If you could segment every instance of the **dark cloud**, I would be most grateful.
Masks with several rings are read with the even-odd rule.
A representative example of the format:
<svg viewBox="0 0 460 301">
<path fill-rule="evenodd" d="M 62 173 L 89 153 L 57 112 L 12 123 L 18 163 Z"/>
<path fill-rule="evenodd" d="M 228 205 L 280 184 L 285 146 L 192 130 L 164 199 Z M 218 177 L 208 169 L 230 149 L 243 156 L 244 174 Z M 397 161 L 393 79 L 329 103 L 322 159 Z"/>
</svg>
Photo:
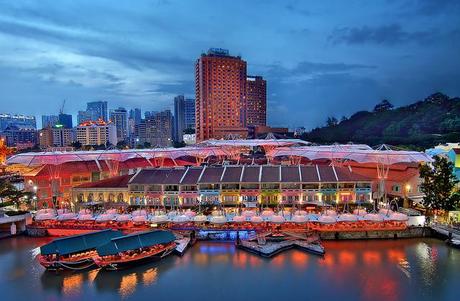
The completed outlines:
<svg viewBox="0 0 460 301">
<path fill-rule="evenodd" d="M 436 33 L 436 32 L 430 30 L 409 32 L 404 30 L 400 24 L 391 24 L 389 25 L 378 26 L 346 27 L 335 29 L 329 37 L 329 40 L 336 44 L 344 43 L 347 44 L 378 44 L 393 45 L 407 43 L 407 42 L 424 43 L 433 39 Z"/>
</svg>

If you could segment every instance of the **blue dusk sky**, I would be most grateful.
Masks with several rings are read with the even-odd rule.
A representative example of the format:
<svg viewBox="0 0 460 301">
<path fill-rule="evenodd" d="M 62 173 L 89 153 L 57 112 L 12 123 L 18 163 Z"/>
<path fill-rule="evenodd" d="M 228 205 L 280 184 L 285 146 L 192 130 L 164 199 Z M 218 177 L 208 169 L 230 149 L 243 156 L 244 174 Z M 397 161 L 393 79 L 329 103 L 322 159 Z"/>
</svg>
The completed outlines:
<svg viewBox="0 0 460 301">
<path fill-rule="evenodd" d="M 359 110 L 370 110 L 380 99 L 387 98 L 398 106 L 421 99 L 438 90 L 451 96 L 460 96 L 460 1 L 438 0 L 334 1 L 181 1 L 163 0 L 156 1 L 42 0 L 38 1 L 0 0 L 0 112 L 34 114 L 40 121 L 40 114 L 57 114 L 63 99 L 67 100 L 65 111 L 73 114 L 84 109 L 87 101 L 108 100 L 110 108 L 121 106 L 128 108 L 139 107 L 144 111 L 171 108 L 173 97 L 179 93 L 194 98 L 194 63 L 201 53 L 212 47 L 226 48 L 234 55 L 241 55 L 248 63 L 248 75 L 263 75 L 268 81 L 268 121 L 273 126 L 304 126 L 312 128 L 323 124 L 328 115 L 347 116 Z"/>
</svg>

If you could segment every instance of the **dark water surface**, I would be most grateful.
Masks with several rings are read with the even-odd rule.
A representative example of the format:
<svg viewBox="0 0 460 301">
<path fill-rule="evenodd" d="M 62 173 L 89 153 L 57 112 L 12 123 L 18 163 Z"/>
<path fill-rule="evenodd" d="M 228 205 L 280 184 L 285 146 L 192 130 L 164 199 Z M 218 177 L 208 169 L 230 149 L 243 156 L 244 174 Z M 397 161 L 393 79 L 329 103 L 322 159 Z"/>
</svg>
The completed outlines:
<svg viewBox="0 0 460 301">
<path fill-rule="evenodd" d="M 36 248 L 50 239 L 18 237 L 0 240 L 0 284 L 1 300 L 150 300 L 215 300 L 219 301 L 238 300 L 460 300 L 460 251 L 446 246 L 442 241 L 431 239 L 419 239 L 378 241 L 324 242 L 328 254 L 323 258 L 306 254 L 300 251 L 292 250 L 268 260 L 235 249 L 232 243 L 198 243 L 182 257 L 171 256 L 159 262 L 124 271 L 110 272 L 95 270 L 83 272 L 58 274 L 45 272 L 35 259 Z"/>
</svg>

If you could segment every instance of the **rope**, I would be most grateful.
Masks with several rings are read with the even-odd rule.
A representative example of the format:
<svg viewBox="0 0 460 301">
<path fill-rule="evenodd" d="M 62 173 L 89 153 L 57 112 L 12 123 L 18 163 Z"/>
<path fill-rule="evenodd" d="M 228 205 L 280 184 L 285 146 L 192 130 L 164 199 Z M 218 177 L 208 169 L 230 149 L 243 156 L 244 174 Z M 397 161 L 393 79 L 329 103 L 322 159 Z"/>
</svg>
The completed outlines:
<svg viewBox="0 0 460 301">
<path fill-rule="evenodd" d="M 68 269 L 73 270 L 81 270 L 86 269 L 90 267 L 94 264 L 95 264 L 94 261 L 91 261 L 88 265 L 80 268 L 69 266 L 61 262 L 62 263 L 58 263 L 62 266 Z"/>
</svg>

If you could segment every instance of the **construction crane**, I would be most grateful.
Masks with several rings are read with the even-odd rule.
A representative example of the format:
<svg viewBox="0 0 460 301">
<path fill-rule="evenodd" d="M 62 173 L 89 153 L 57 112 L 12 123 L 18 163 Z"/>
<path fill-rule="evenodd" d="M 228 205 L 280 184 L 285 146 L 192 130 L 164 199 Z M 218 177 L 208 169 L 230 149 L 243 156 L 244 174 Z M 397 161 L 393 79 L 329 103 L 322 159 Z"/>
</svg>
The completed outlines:
<svg viewBox="0 0 460 301">
<path fill-rule="evenodd" d="M 66 100 L 64 99 L 59 111 L 60 114 L 63 114 L 64 110 L 64 105 L 65 107 Z"/>
</svg>

